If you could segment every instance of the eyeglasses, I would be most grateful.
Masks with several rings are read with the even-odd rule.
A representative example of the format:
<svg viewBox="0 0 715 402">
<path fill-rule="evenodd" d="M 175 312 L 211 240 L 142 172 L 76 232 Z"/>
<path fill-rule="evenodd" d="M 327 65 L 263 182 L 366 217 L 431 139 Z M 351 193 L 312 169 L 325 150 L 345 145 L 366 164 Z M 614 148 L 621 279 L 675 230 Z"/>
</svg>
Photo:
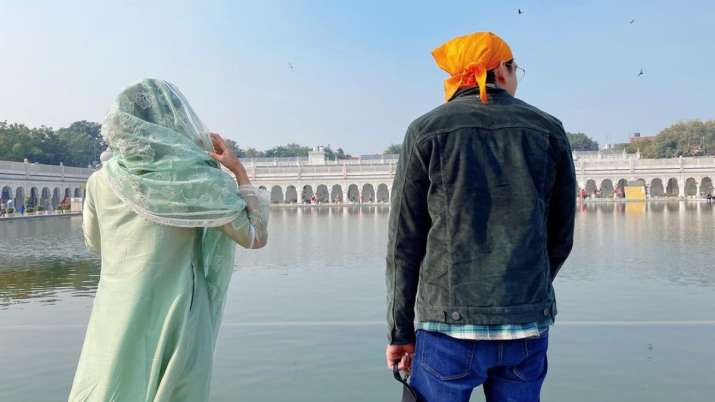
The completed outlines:
<svg viewBox="0 0 715 402">
<path fill-rule="evenodd" d="M 526 70 L 520 67 L 515 63 L 513 63 L 514 68 L 517 76 L 517 80 L 521 82 L 524 78 L 526 73 Z"/>
</svg>

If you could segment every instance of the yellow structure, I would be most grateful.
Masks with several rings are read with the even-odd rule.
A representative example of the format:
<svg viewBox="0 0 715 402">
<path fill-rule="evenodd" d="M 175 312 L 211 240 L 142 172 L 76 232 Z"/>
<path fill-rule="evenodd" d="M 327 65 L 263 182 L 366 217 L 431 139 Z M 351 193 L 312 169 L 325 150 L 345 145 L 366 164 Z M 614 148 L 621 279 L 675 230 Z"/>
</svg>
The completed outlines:
<svg viewBox="0 0 715 402">
<path fill-rule="evenodd" d="M 629 185 L 624 187 L 625 193 L 625 197 L 627 201 L 646 201 L 646 196 L 645 187 L 642 185 Z"/>
</svg>

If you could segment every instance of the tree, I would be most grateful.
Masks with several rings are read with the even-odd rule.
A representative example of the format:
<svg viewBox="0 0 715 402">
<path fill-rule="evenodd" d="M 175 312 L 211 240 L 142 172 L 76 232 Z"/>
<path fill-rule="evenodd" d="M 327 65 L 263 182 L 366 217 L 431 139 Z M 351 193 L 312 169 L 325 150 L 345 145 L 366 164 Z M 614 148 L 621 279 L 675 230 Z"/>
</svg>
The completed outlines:
<svg viewBox="0 0 715 402">
<path fill-rule="evenodd" d="M 567 136 L 571 145 L 572 150 L 577 151 L 597 151 L 599 148 L 598 143 L 589 137 L 585 134 L 580 132 L 574 133 L 567 132 Z"/>
<path fill-rule="evenodd" d="M 235 141 L 227 138 L 224 139 L 225 142 L 237 157 L 242 158 L 246 157 L 245 151 L 241 149 Z"/>
<path fill-rule="evenodd" d="M 263 152 L 259 151 L 254 148 L 250 148 L 249 146 L 249 148 L 245 150 L 245 157 L 250 158 L 256 158 L 263 157 Z"/>
<path fill-rule="evenodd" d="M 383 154 L 385 155 L 392 154 L 400 154 L 402 149 L 402 144 L 393 144 L 388 147 L 388 148 L 384 150 Z"/>
<path fill-rule="evenodd" d="M 346 155 L 344 151 L 341 147 L 336 150 L 336 155 L 338 160 L 341 160 L 350 158 L 351 156 L 347 154 Z"/>
<path fill-rule="evenodd" d="M 81 166 L 94 165 L 99 163 L 99 155 L 107 147 L 101 136 L 101 125 L 97 123 L 82 120 L 71 124 L 69 127 L 57 130 L 56 135 L 66 147 L 62 161 L 66 164 L 73 166 Z"/>
<path fill-rule="evenodd" d="M 665 157 L 669 154 L 673 156 L 692 156 L 715 155 L 715 120 L 706 121 L 692 120 L 677 123 L 661 131 L 654 140 L 652 157 Z"/>
<path fill-rule="evenodd" d="M 288 143 L 290 144 L 275 147 L 265 151 L 263 156 L 272 158 L 283 157 L 307 157 L 310 151 L 311 151 L 311 147 L 303 146 L 293 143 Z"/>
<path fill-rule="evenodd" d="M 47 164 L 57 164 L 61 162 L 69 166 L 82 166 L 97 163 L 99 155 L 106 146 L 103 141 L 100 132 L 102 127 L 97 123 L 82 121 L 74 123 L 68 127 L 57 130 L 48 127 L 30 128 L 22 124 L 2 122 L 0 124 L 0 160 L 23 161 L 26 157 L 29 161 Z"/>
<path fill-rule="evenodd" d="M 336 160 L 337 158 L 337 156 L 330 146 L 325 146 L 323 150 L 326 156 L 326 159 L 329 160 Z"/>
</svg>

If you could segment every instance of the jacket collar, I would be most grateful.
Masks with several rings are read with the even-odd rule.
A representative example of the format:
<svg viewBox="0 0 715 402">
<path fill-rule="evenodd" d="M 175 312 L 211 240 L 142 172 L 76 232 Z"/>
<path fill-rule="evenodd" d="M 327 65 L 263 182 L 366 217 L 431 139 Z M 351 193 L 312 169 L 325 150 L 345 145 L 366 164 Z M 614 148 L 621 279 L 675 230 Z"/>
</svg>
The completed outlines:
<svg viewBox="0 0 715 402">
<path fill-rule="evenodd" d="M 479 96 L 479 92 L 478 87 L 474 86 L 475 87 L 470 87 L 460 88 L 450 100 L 450 102 L 458 98 L 469 96 Z M 504 95 L 508 95 L 504 89 L 496 87 L 492 84 L 487 84 L 487 92 L 489 96 L 500 97 Z"/>
</svg>

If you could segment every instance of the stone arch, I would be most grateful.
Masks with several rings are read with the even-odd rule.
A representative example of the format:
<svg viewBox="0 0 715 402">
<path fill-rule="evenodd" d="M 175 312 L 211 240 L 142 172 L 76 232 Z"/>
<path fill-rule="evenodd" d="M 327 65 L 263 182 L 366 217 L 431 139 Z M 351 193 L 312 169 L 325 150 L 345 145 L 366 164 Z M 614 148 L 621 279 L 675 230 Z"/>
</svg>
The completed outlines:
<svg viewBox="0 0 715 402">
<path fill-rule="evenodd" d="M 81 198 L 82 196 L 82 190 L 79 188 L 75 188 L 74 191 L 74 197 L 77 198 Z"/>
<path fill-rule="evenodd" d="M 697 194 L 697 183 L 696 179 L 695 179 L 691 177 L 691 178 L 686 179 L 685 186 L 685 196 L 696 196 Z"/>
<path fill-rule="evenodd" d="M 53 210 L 58 208 L 62 200 L 61 197 L 61 190 L 58 186 L 53 190 L 52 195 L 51 202 L 51 206 Z"/>
<path fill-rule="evenodd" d="M 40 199 L 40 203 L 39 206 L 45 209 L 50 209 L 51 199 L 51 193 L 49 188 L 47 187 L 43 187 L 41 191 Z"/>
<path fill-rule="evenodd" d="M 596 181 L 592 179 L 588 179 L 590 180 L 587 180 L 585 188 L 587 195 L 593 195 L 598 190 L 597 188 Z"/>
<path fill-rule="evenodd" d="M 330 194 L 327 185 L 321 184 L 316 187 L 315 198 L 316 196 L 316 202 L 319 203 L 326 203 L 330 202 Z"/>
<path fill-rule="evenodd" d="M 343 192 L 342 187 L 340 184 L 336 184 L 332 186 L 330 193 L 330 201 L 334 203 L 343 202 L 342 197 L 343 199 Z"/>
<path fill-rule="evenodd" d="M 609 179 L 605 179 L 601 182 L 600 189 L 600 197 L 603 198 L 613 198 L 614 190 L 613 182 Z"/>
<path fill-rule="evenodd" d="M 267 191 L 267 188 L 263 185 L 261 185 L 257 188 L 260 190 Z"/>
<path fill-rule="evenodd" d="M 0 199 L 4 205 L 9 200 L 12 198 L 12 191 L 11 187 L 7 186 L 3 186 L 0 190 Z"/>
<path fill-rule="evenodd" d="M 68 187 L 64 189 L 64 196 L 67 198 L 72 198 L 72 189 Z"/>
<path fill-rule="evenodd" d="M 616 196 L 619 198 L 625 198 L 625 188 L 628 184 L 628 180 L 624 178 L 620 178 L 617 182 L 615 190 Z"/>
<path fill-rule="evenodd" d="M 296 187 L 292 185 L 290 185 L 286 188 L 285 197 L 285 202 L 288 203 L 297 203 L 298 201 L 298 195 Z"/>
<path fill-rule="evenodd" d="M 357 185 L 356 184 L 352 184 L 348 186 L 348 201 L 353 202 L 359 202 L 360 198 L 360 191 Z"/>
<path fill-rule="evenodd" d="M 25 191 L 23 187 L 17 187 L 15 191 L 15 201 L 14 199 L 15 208 L 18 209 L 25 206 Z"/>
<path fill-rule="evenodd" d="M 377 190 L 376 198 L 377 202 L 389 202 L 390 200 L 390 192 L 388 187 L 387 184 L 382 183 L 378 185 Z"/>
<path fill-rule="evenodd" d="M 651 182 L 650 187 L 650 196 L 653 197 L 663 197 L 665 194 L 665 190 L 662 179 L 658 178 L 654 178 Z"/>
<path fill-rule="evenodd" d="M 700 195 L 704 197 L 708 195 L 713 195 L 713 189 L 714 191 L 712 179 L 709 177 L 705 177 L 701 179 L 700 191 Z"/>
<path fill-rule="evenodd" d="M 28 207 L 32 207 L 33 208 L 38 206 L 39 202 L 39 191 L 36 187 L 32 187 L 30 190 L 29 199 L 27 204 Z"/>
<path fill-rule="evenodd" d="M 271 187 L 270 198 L 271 203 L 283 203 L 284 201 L 284 195 L 283 190 L 280 186 L 275 186 Z"/>
<path fill-rule="evenodd" d="M 361 202 L 370 202 L 370 203 L 375 201 L 375 190 L 373 185 L 369 183 L 365 184 L 364 183 L 361 193 Z"/>
<path fill-rule="evenodd" d="M 305 203 L 310 202 L 310 201 L 314 194 L 313 189 L 311 185 L 304 185 L 301 191 L 301 200 L 300 198 L 301 203 Z"/>
<path fill-rule="evenodd" d="M 678 197 L 680 193 L 680 190 L 678 180 L 675 178 L 670 178 L 667 182 L 665 193 L 666 193 L 666 196 L 673 197 Z"/>
</svg>

